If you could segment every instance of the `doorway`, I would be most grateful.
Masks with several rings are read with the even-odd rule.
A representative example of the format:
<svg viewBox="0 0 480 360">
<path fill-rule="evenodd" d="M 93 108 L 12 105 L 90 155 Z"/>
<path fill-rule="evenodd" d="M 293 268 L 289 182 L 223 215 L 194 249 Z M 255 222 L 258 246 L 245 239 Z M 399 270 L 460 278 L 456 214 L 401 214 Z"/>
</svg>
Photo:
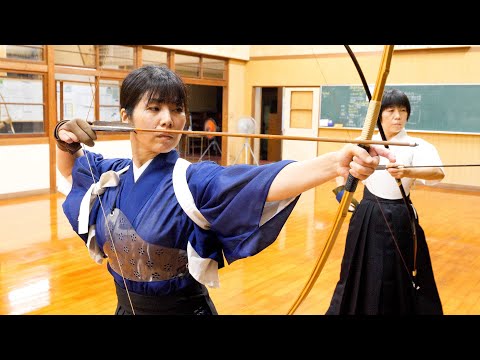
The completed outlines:
<svg viewBox="0 0 480 360">
<path fill-rule="evenodd" d="M 222 132 L 223 93 L 223 87 L 219 86 L 198 85 L 188 84 L 188 100 L 189 120 L 186 125 L 187 129 L 194 131 L 213 131 Z M 180 147 L 183 156 L 190 161 L 211 160 L 220 163 L 222 152 L 221 148 L 222 144 L 220 137 L 209 137 L 194 135 L 188 135 L 183 137 L 183 146 Z M 215 124 L 214 128 L 211 124 Z"/>
<path fill-rule="evenodd" d="M 276 87 L 263 87 L 261 90 L 261 134 L 278 135 L 282 135 L 282 112 L 281 101 L 277 100 L 282 98 L 282 88 Z M 260 163 L 267 163 L 281 160 L 282 144 L 281 140 L 260 139 Z"/>
</svg>

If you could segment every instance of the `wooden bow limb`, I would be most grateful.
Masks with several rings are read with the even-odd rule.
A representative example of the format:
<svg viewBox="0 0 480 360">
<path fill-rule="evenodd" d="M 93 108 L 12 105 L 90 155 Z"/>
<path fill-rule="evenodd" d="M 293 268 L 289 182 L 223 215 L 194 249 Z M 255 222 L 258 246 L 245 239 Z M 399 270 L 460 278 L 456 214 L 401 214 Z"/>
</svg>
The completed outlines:
<svg viewBox="0 0 480 360">
<path fill-rule="evenodd" d="M 308 295 L 313 287 L 325 264 L 340 230 L 344 220 L 348 212 L 348 208 L 359 181 L 351 175 L 349 175 L 346 183 L 343 197 L 338 208 L 334 224 L 320 255 L 311 274 L 304 287 L 297 298 L 288 311 L 287 315 L 292 315 Z M 368 110 L 360 138 L 363 140 L 371 139 L 379 113 L 384 89 L 390 66 L 391 59 L 393 54 L 394 45 L 385 45 L 383 53 L 381 63 L 375 86 L 374 94 L 369 104 Z M 367 145 L 361 147 L 368 149 Z"/>
<path fill-rule="evenodd" d="M 129 132 L 147 132 L 170 133 L 207 136 L 222 136 L 248 138 L 254 138 L 276 140 L 291 140 L 312 141 L 323 142 L 346 143 L 350 143 L 366 145 L 374 144 L 385 145 L 405 146 L 414 147 L 419 145 L 414 142 L 394 142 L 378 140 L 354 139 L 341 139 L 321 137 L 289 136 L 280 135 L 258 134 L 231 133 L 225 132 L 192 131 L 188 130 L 153 129 L 134 128 L 129 125 L 97 125 L 98 122 L 94 122 L 91 128 L 95 131 Z"/>
<path fill-rule="evenodd" d="M 390 226 L 388 226 L 393 241 L 395 243 L 399 256 L 402 260 L 404 266 L 411 279 L 414 288 L 418 288 L 415 284 L 416 268 L 417 241 L 415 217 L 410 199 L 407 196 L 401 180 L 396 178 L 395 180 L 407 209 L 411 227 L 414 246 L 414 258 L 412 276 L 411 278 L 408 267 L 397 243 L 395 236 L 391 230 Z M 348 45 L 344 45 L 351 58 L 354 63 L 361 80 L 368 99 L 370 101 L 372 97 L 362 70 L 353 52 Z M 378 130 L 382 140 L 386 141 L 387 139 L 382 124 L 380 115 L 377 121 Z M 376 196 L 375 198 L 380 210 L 382 209 L 381 205 Z M 384 215 L 382 210 L 382 215 L 385 221 L 388 225 L 388 221 Z M 389 148 L 389 146 L 385 144 L 385 148 Z"/>
</svg>

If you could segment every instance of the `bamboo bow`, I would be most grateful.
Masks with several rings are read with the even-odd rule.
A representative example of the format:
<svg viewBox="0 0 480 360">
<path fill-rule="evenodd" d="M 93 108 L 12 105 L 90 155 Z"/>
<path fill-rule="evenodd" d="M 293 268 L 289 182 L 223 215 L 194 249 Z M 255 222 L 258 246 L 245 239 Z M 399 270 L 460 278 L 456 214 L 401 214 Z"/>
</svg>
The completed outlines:
<svg viewBox="0 0 480 360">
<path fill-rule="evenodd" d="M 419 289 L 415 282 L 416 272 L 417 274 L 416 268 L 417 242 L 418 244 L 416 229 L 415 216 L 411 202 L 407 196 L 401 180 L 396 178 L 395 180 L 401 194 L 404 204 L 406 207 L 410 223 L 413 241 L 413 264 L 412 273 L 411 275 L 408 266 L 400 249 L 400 247 L 390 226 L 388 227 L 393 241 L 395 243 L 397 252 L 410 279 L 414 288 Z M 370 101 L 372 97 L 365 78 L 360 66 L 353 52 L 348 45 L 345 45 L 346 49 L 355 65 L 355 66 L 360 77 L 365 91 Z M 387 141 L 381 120 L 381 113 L 377 121 L 377 126 L 382 140 Z M 375 196 L 376 201 L 381 211 L 383 217 L 388 226 L 388 224 L 388 219 L 386 218 L 381 205 L 377 197 Z M 389 148 L 389 145 L 385 144 L 385 148 Z"/>
<path fill-rule="evenodd" d="M 351 175 L 349 175 L 345 187 L 345 191 L 336 214 L 335 222 L 312 272 L 304 287 L 291 307 L 288 311 L 288 315 L 293 315 L 299 306 L 309 294 L 322 270 L 330 253 L 334 243 L 338 235 L 344 220 L 348 213 L 348 209 L 359 181 Z M 369 103 L 369 106 L 360 138 L 362 140 L 370 140 L 372 137 L 381 105 L 386 80 L 390 69 L 390 65 L 394 47 L 393 45 L 385 45 L 383 51 L 380 68 L 378 73 L 373 96 Z M 358 145 L 364 148 L 368 150 L 368 145 Z"/>
</svg>

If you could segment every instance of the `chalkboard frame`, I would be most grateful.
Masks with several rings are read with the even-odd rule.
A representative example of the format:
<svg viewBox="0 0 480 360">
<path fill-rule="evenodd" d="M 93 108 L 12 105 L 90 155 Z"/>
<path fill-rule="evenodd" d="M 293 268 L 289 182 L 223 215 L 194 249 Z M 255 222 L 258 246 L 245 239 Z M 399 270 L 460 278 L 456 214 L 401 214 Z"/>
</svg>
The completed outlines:
<svg viewBox="0 0 480 360">
<path fill-rule="evenodd" d="M 412 108 L 411 115 L 406 127 L 407 131 L 414 131 L 463 134 L 480 134 L 480 84 L 451 84 L 387 84 L 384 89 L 396 88 L 405 92 L 410 100 Z M 330 126 L 360 129 L 363 124 L 368 107 L 368 100 L 362 85 L 321 85 L 320 90 L 320 101 L 319 124 L 326 124 Z M 371 92 L 373 92 L 373 86 L 369 85 Z"/>
</svg>

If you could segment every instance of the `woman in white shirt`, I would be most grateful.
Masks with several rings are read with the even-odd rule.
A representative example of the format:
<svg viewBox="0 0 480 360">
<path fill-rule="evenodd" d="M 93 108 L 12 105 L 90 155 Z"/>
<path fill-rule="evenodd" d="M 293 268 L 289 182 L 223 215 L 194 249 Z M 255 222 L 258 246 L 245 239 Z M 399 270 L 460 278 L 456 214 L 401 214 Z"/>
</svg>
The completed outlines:
<svg viewBox="0 0 480 360">
<path fill-rule="evenodd" d="M 411 110 L 409 99 L 404 92 L 394 89 L 385 92 L 380 111 L 381 121 L 387 140 L 415 142 L 420 145 L 416 147 L 389 146 L 396 157 L 396 163 L 389 164 L 386 158 L 381 159 L 381 164 L 387 165 L 387 170 L 378 170 L 364 181 L 365 188 L 362 200 L 353 213 L 349 226 L 339 280 L 336 286 L 327 315 L 342 314 L 443 314 L 442 306 L 435 281 L 428 248 L 424 232 L 419 223 L 418 215 L 410 200 L 410 189 L 416 178 L 430 186 L 444 179 L 443 167 L 407 168 L 401 166 L 436 165 L 443 165 L 435 147 L 423 139 L 410 137 L 405 129 Z M 396 178 L 400 179 L 405 191 L 409 205 L 405 204 Z M 381 139 L 378 134 L 372 138 Z"/>
</svg>

